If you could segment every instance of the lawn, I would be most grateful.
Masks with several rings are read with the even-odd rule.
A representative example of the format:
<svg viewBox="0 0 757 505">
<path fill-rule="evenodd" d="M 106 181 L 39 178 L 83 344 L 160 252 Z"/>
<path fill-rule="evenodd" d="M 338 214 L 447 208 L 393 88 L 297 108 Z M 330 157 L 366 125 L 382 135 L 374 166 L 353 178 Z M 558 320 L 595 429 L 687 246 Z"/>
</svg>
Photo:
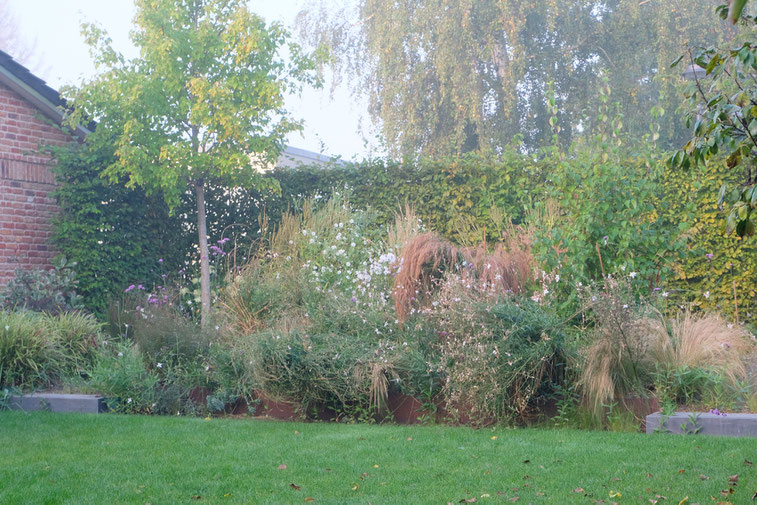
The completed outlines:
<svg viewBox="0 0 757 505">
<path fill-rule="evenodd" d="M 535 429 L 471 429 L 466 427 L 314 424 L 232 419 L 0 412 L 0 503 L 133 503 L 137 504 L 202 503 L 447 504 L 476 499 L 476 503 L 649 503 L 650 499 L 665 503 L 718 503 L 751 503 L 757 484 L 757 439 L 738 439 Z"/>
</svg>

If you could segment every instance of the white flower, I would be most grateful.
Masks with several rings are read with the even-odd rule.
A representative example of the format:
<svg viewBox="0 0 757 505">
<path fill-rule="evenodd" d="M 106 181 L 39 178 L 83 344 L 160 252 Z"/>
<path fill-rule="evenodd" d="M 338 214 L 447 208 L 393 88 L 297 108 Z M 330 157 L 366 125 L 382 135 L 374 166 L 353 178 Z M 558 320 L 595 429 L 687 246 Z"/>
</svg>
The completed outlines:
<svg viewBox="0 0 757 505">
<path fill-rule="evenodd" d="M 624 265 L 623 265 L 619 268 L 621 268 L 621 271 L 625 271 L 626 270 L 626 266 Z"/>
<path fill-rule="evenodd" d="M 668 296 L 668 292 L 664 291 L 665 292 L 661 292 L 663 293 L 661 294 L 663 298 L 667 298 Z"/>
<path fill-rule="evenodd" d="M 629 273 L 629 277 L 633 279 L 637 276 L 637 272 L 634 271 Z"/>
<path fill-rule="evenodd" d="M 208 365 L 205 366 L 205 370 L 207 373 L 210 369 L 210 366 Z"/>
<path fill-rule="evenodd" d="M 162 368 L 163 366 L 163 364 L 159 362 L 156 366 L 158 367 L 156 368 Z"/>
<path fill-rule="evenodd" d="M 294 244 L 293 240 L 289 240 L 289 243 L 290 245 Z"/>
<path fill-rule="evenodd" d="M 312 244 L 316 241 L 312 238 L 309 239 L 309 244 Z"/>
<path fill-rule="evenodd" d="M 131 404 L 132 402 L 132 398 L 128 398 L 127 400 L 127 404 Z"/>
<path fill-rule="evenodd" d="M 351 266 L 351 262 L 347 261 L 346 264 L 347 267 L 350 267 Z"/>
<path fill-rule="evenodd" d="M 6 331 L 9 331 L 10 327 L 9 325 L 6 325 L 5 328 Z"/>
<path fill-rule="evenodd" d="M 707 299 L 709 299 L 710 295 L 710 293 L 711 292 L 707 291 L 704 293 L 704 297 Z"/>
<path fill-rule="evenodd" d="M 623 309 L 628 309 L 629 305 L 628 307 L 628 304 L 624 304 L 623 307 Z"/>
<path fill-rule="evenodd" d="M 123 352 L 119 352 L 118 355 L 118 357 L 123 357 Z"/>
<path fill-rule="evenodd" d="M 560 280 L 560 276 L 559 274 L 555 276 L 555 282 L 559 282 Z"/>
</svg>

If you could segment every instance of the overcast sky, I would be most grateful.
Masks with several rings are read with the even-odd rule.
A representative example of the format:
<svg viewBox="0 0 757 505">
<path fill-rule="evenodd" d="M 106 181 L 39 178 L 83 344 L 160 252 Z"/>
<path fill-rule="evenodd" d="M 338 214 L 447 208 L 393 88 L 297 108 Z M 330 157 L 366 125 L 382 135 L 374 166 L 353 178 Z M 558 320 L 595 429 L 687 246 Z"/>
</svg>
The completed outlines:
<svg viewBox="0 0 757 505">
<path fill-rule="evenodd" d="M 91 62 L 88 50 L 80 34 L 81 21 L 96 22 L 105 28 L 113 40 L 116 48 L 128 56 L 135 56 L 136 52 L 128 38 L 134 11 L 133 0 L 7 0 L 16 18 L 21 35 L 34 49 L 35 56 L 30 65 L 33 71 L 56 89 L 65 84 L 74 84 L 94 74 L 95 70 Z M 331 100 L 327 84 L 326 89 L 305 91 L 301 97 L 292 97 L 286 101 L 293 116 L 305 119 L 305 132 L 292 134 L 287 141 L 293 146 L 349 159 L 368 155 L 376 145 L 375 139 L 365 140 L 358 130 L 364 104 L 356 103 L 346 89 L 338 89 Z M 295 15 L 303 4 L 303 0 L 250 0 L 251 9 L 270 21 L 276 20 L 291 28 Z M 369 122 L 364 118 L 363 123 L 369 127 Z"/>
</svg>

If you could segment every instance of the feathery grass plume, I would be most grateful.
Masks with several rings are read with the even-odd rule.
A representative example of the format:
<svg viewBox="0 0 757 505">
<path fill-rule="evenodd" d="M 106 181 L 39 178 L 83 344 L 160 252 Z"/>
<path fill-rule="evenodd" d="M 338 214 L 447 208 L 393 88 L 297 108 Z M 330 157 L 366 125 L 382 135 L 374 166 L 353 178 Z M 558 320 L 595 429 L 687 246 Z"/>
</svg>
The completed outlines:
<svg viewBox="0 0 757 505">
<path fill-rule="evenodd" d="M 656 318 L 647 321 L 647 325 L 652 335 L 651 357 L 661 365 L 672 369 L 684 366 L 713 369 L 722 374 L 734 385 L 747 376 L 743 357 L 756 349 L 748 330 L 737 324 L 730 324 L 719 316 L 712 314 L 696 314 L 686 309 L 672 319 L 667 319 L 658 313 Z"/>
<path fill-rule="evenodd" d="M 594 322 L 594 327 L 588 334 L 588 342 L 582 351 L 583 359 L 580 378 L 578 384 L 596 415 L 601 416 L 604 405 L 613 400 L 620 400 L 628 396 L 646 393 L 653 382 L 652 375 L 654 366 L 650 358 L 649 351 L 653 339 L 649 327 L 649 309 L 644 306 L 637 306 L 628 287 L 611 280 L 606 291 L 591 291 L 585 302 L 584 311 Z"/>
<path fill-rule="evenodd" d="M 390 250 L 396 251 L 401 255 L 404 248 L 407 243 L 422 232 L 423 226 L 414 209 L 410 204 L 406 203 L 399 211 L 395 212 L 395 219 L 394 224 L 390 226 L 388 230 L 386 244 Z"/>
<path fill-rule="evenodd" d="M 459 251 L 453 244 L 434 233 L 428 232 L 413 237 L 407 244 L 400 259 L 400 267 L 394 281 L 393 295 L 397 317 L 400 322 L 406 321 L 413 307 L 419 306 L 425 295 L 435 288 L 433 284 L 441 280 L 445 272 L 453 268 L 460 256 Z"/>
</svg>

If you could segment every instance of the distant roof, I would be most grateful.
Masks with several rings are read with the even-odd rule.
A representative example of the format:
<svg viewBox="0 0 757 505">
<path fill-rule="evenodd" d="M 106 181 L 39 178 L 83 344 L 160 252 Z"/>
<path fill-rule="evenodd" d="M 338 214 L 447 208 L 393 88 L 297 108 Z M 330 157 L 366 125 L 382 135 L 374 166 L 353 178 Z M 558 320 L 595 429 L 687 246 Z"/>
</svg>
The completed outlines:
<svg viewBox="0 0 757 505">
<path fill-rule="evenodd" d="M 49 86 L 41 79 L 33 74 L 25 67 L 16 61 L 7 53 L 0 50 L 0 82 L 18 94 L 37 108 L 46 116 L 59 123 L 63 117 L 63 109 L 67 104 L 57 91 Z M 82 134 L 89 133 L 85 128 L 79 127 L 77 133 Z"/>
<path fill-rule="evenodd" d="M 324 165 L 336 160 L 336 159 L 326 155 L 290 146 L 287 146 L 284 151 L 280 156 L 276 164 L 277 168 L 294 168 L 300 165 Z"/>
</svg>

